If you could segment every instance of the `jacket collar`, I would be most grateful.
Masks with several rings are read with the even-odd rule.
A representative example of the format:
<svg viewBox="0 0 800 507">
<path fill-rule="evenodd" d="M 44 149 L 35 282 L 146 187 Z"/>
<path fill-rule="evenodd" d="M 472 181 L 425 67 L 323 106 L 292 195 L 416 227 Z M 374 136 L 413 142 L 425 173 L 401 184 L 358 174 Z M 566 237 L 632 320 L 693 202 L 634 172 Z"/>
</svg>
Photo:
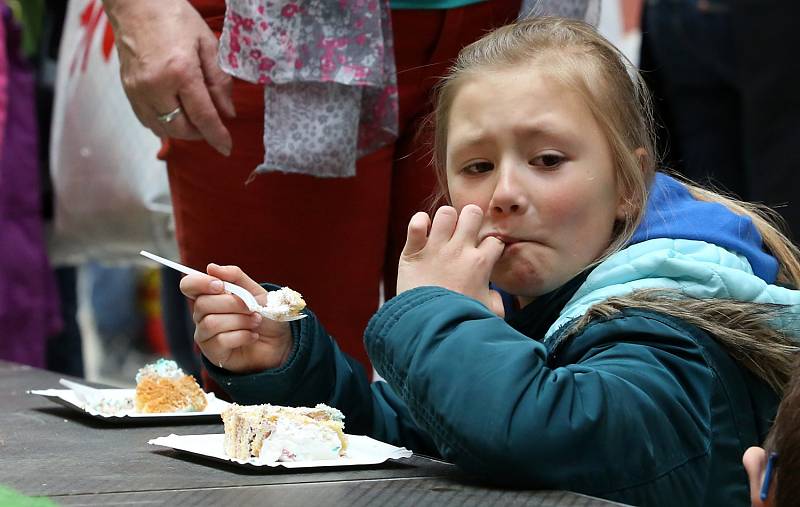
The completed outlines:
<svg viewBox="0 0 800 507">
<path fill-rule="evenodd" d="M 558 288 L 539 297 L 524 307 L 520 308 L 509 305 L 510 300 L 503 299 L 506 313 L 506 322 L 516 330 L 534 339 L 541 340 L 550 326 L 555 322 L 564 306 L 573 296 L 586 279 L 590 270 L 580 273 Z"/>
</svg>

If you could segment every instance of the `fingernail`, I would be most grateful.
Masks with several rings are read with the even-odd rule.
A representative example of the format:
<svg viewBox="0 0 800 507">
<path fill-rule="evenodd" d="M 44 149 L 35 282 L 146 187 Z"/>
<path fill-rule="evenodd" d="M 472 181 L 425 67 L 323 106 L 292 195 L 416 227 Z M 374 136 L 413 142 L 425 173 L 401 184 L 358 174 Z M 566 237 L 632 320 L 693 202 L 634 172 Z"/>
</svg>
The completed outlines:
<svg viewBox="0 0 800 507">
<path fill-rule="evenodd" d="M 258 333 L 256 332 L 252 332 L 251 335 L 251 337 L 254 341 L 259 339 L 260 337 Z"/>
<path fill-rule="evenodd" d="M 210 282 L 210 287 L 213 292 L 222 292 L 224 286 L 222 281 L 217 280 L 212 280 L 214 281 Z"/>
<path fill-rule="evenodd" d="M 227 157 L 231 155 L 232 148 L 230 145 L 226 144 L 218 147 L 217 148 L 218 151 L 222 154 Z"/>
</svg>

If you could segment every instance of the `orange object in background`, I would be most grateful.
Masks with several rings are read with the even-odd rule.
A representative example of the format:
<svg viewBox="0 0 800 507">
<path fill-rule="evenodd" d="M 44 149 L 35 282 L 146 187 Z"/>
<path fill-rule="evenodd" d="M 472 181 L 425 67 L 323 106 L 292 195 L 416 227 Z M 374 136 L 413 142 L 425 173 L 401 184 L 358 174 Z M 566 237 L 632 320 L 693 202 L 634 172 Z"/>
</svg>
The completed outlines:
<svg viewBox="0 0 800 507">
<path fill-rule="evenodd" d="M 165 331 L 162 319 L 162 313 L 160 297 L 160 286 L 161 282 L 160 271 L 156 268 L 145 270 L 142 276 L 142 282 L 140 292 L 140 300 L 142 311 L 144 318 L 144 332 L 146 342 L 152 352 L 161 357 L 169 357 L 170 353 L 167 343 Z"/>
</svg>

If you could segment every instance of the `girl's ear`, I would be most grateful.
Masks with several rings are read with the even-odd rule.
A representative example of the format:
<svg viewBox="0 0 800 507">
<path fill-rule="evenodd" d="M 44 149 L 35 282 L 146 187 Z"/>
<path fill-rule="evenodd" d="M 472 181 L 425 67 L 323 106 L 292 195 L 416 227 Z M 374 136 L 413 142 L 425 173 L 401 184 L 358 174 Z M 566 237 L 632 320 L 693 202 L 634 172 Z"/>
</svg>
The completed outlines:
<svg viewBox="0 0 800 507">
<path fill-rule="evenodd" d="M 620 221 L 625 221 L 629 215 L 634 211 L 630 209 L 631 204 L 625 196 L 620 196 L 616 212 L 616 218 Z M 642 146 L 632 152 L 639 162 L 639 166 L 642 171 L 645 172 L 647 152 Z"/>
<path fill-rule="evenodd" d="M 745 452 L 742 459 L 749 481 L 751 505 L 754 507 L 769 507 L 772 503 L 770 497 L 765 501 L 761 500 L 760 495 L 767 459 L 766 453 L 764 449 L 760 447 L 750 447 Z M 774 487 L 771 487 L 771 494 Z"/>
<path fill-rule="evenodd" d="M 619 201 L 617 208 L 615 217 L 617 221 L 621 222 L 625 222 L 629 214 L 629 208 L 630 206 L 628 200 L 620 196 Z"/>
<path fill-rule="evenodd" d="M 634 154 L 637 158 L 639 162 L 640 168 L 644 172 L 646 164 L 646 159 L 648 155 L 647 151 L 644 147 L 640 147 L 634 150 Z"/>
</svg>

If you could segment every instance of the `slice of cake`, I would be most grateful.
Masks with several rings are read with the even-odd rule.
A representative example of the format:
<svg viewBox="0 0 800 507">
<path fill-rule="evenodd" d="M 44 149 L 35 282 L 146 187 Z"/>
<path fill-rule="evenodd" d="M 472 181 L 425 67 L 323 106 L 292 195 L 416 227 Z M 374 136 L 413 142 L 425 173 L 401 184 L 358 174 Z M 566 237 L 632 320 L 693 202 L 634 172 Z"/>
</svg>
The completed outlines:
<svg viewBox="0 0 800 507">
<path fill-rule="evenodd" d="M 137 412 L 148 413 L 183 412 L 203 411 L 207 405 L 206 395 L 195 380 L 193 376 L 184 374 L 174 361 L 161 358 L 156 362 L 145 366 L 139 370 L 136 376 L 135 407 Z"/>
<path fill-rule="evenodd" d="M 262 307 L 261 313 L 273 320 L 284 320 L 299 316 L 306 304 L 300 293 L 287 287 L 284 287 L 278 290 L 267 292 L 267 302 L 266 306 Z"/>
<path fill-rule="evenodd" d="M 225 433 L 224 440 L 224 450 L 228 456 L 244 460 L 257 457 L 264 461 L 305 461 L 335 459 L 345 454 L 347 446 L 347 439 L 344 433 L 344 416 L 339 410 L 320 403 L 315 408 L 266 405 L 241 406 L 233 403 L 222 412 Z"/>
</svg>

